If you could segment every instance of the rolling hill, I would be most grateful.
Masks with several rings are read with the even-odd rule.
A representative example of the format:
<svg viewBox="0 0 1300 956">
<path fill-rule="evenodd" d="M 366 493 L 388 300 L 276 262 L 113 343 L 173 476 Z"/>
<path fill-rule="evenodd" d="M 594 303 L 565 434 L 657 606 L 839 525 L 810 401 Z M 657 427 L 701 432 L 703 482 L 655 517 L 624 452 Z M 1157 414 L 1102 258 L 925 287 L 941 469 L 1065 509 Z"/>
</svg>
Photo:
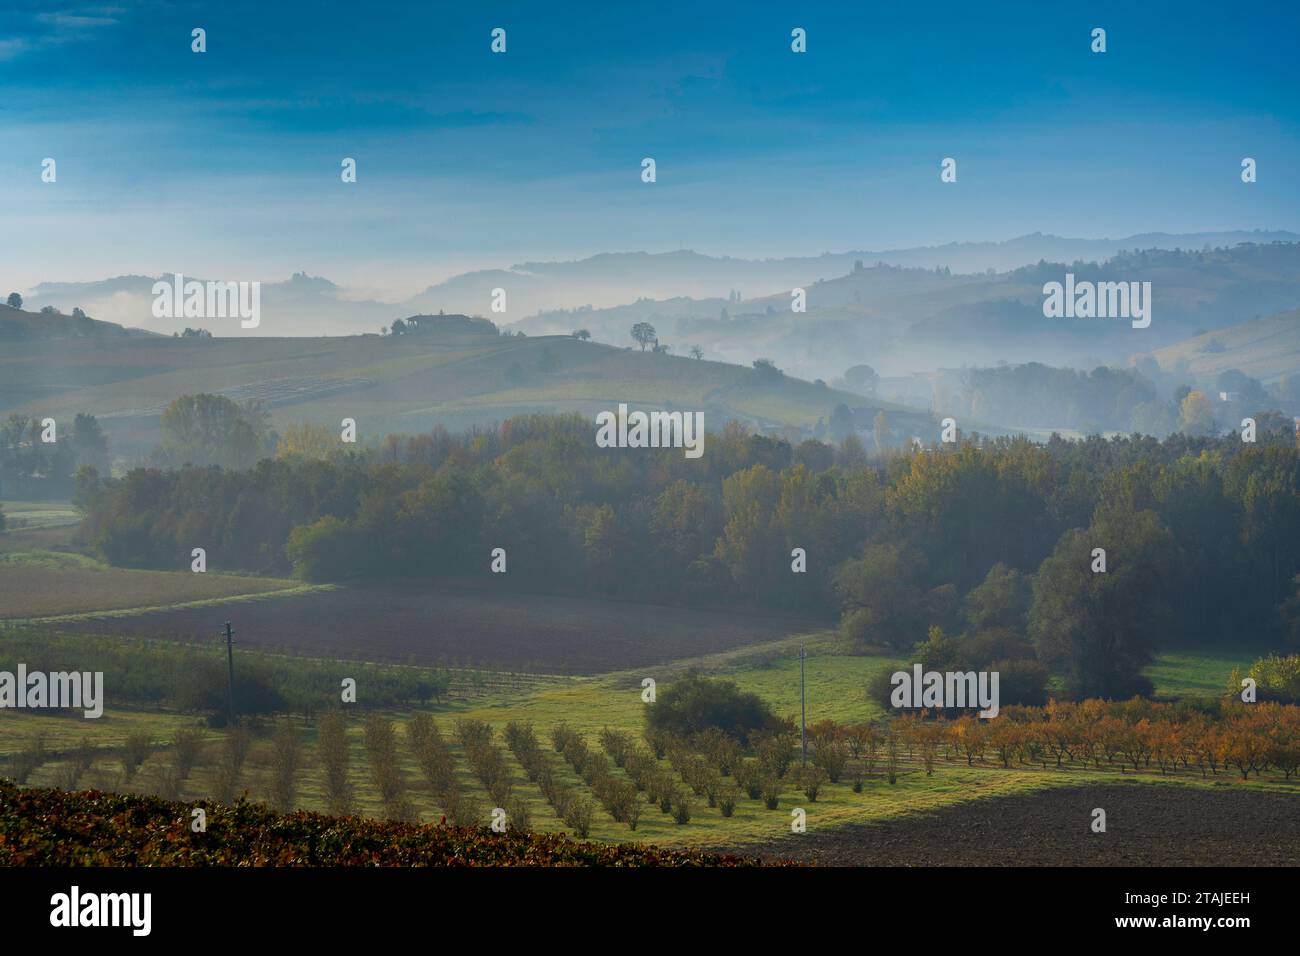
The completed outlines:
<svg viewBox="0 0 1300 956">
<path fill-rule="evenodd" d="M 736 301 L 717 299 L 643 300 L 611 308 L 543 313 L 513 325 L 532 334 L 586 327 L 597 340 L 622 343 L 633 321 L 651 321 L 661 338 L 682 350 L 697 344 L 710 355 L 745 365 L 757 357 L 772 357 L 796 375 L 832 379 L 854 364 L 867 363 L 886 375 L 904 375 L 935 368 L 1033 361 L 1084 368 L 1123 362 L 1132 353 L 1167 347 L 1198 334 L 1236 324 L 1249 317 L 1300 307 L 1300 243 L 1269 243 L 1199 251 L 1148 249 L 1114 256 L 1101 262 L 1042 262 L 1004 273 L 962 276 L 951 271 L 878 265 L 853 268 L 844 275 L 806 285 L 807 312 L 792 312 L 790 288 L 774 295 Z M 1127 320 L 1045 319 L 1043 311 L 1043 283 L 1062 280 L 1070 272 L 1080 280 L 1150 282 L 1153 308 L 1151 327 L 1135 330 Z"/>
<path fill-rule="evenodd" d="M 186 276 L 193 279 L 262 279 L 262 323 L 254 330 L 241 330 L 233 323 L 207 323 L 213 335 L 253 335 L 257 337 L 351 335 L 375 331 L 402 315 L 445 311 L 487 315 L 495 287 L 508 292 L 508 313 L 493 316 L 509 323 L 546 311 L 611 308 L 640 299 L 663 300 L 684 296 L 702 302 L 697 316 L 715 317 L 733 289 L 755 301 L 771 296 L 788 295 L 791 288 L 830 282 L 851 273 L 857 262 L 928 271 L 946 269 L 957 276 L 1004 273 L 1040 262 L 1103 261 L 1133 249 L 1196 249 L 1300 241 L 1296 233 L 1259 230 L 1186 234 L 1150 233 L 1113 239 L 1081 239 L 1036 233 L 1004 241 L 969 242 L 881 251 L 854 250 L 810 256 L 752 259 L 708 255 L 692 251 L 603 253 L 572 261 L 530 261 L 455 275 L 401 301 L 388 302 L 358 297 L 327 279 L 301 272 L 282 282 L 256 276 Z M 89 282 L 44 282 L 26 292 L 29 310 L 51 305 L 69 313 L 74 306 L 108 321 L 168 334 L 194 323 L 181 318 L 155 318 L 151 312 L 153 276 L 129 275 Z"/>
<path fill-rule="evenodd" d="M 1236 369 L 1269 385 L 1285 376 L 1300 373 L 1300 308 L 1280 313 L 1251 320 L 1195 336 L 1171 346 L 1133 357 L 1135 362 L 1149 355 L 1166 371 L 1174 371 L 1184 368 L 1197 378 L 1210 379 L 1229 369 Z"/>
<path fill-rule="evenodd" d="M 0 415 L 15 411 L 64 419 L 84 410 L 95 414 L 110 437 L 115 455 L 143 455 L 160 439 L 160 412 L 177 396 L 198 392 L 221 393 L 236 400 L 259 399 L 267 405 L 275 428 L 300 421 L 337 427 L 342 417 L 356 418 L 362 443 L 390 432 L 419 433 L 440 424 L 450 429 L 492 424 L 523 413 L 576 411 L 590 415 L 625 402 L 634 407 L 702 410 L 708 430 L 735 418 L 769 430 L 808 430 L 843 402 L 868 421 L 877 409 L 887 411 L 892 426 L 925 437 L 935 430 L 927 412 L 874 400 L 783 375 L 763 374 L 747 367 L 612 347 L 563 336 L 531 337 L 500 335 L 484 321 L 487 332 L 455 330 L 388 336 L 309 338 L 117 338 L 99 341 L 71 339 L 14 342 L 0 353 Z"/>
</svg>

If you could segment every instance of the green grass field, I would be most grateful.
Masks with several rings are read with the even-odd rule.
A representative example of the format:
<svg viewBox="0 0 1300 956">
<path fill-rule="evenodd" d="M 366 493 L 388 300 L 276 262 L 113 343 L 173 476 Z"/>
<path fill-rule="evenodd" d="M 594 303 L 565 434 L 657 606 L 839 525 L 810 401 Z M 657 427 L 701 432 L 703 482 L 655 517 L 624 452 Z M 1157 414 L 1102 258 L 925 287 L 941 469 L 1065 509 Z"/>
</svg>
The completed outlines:
<svg viewBox="0 0 1300 956">
<path fill-rule="evenodd" d="M 1176 698 L 1217 697 L 1229 687 L 1231 673 L 1235 667 L 1245 674 L 1253 662 L 1269 651 L 1263 648 L 1246 650 L 1207 650 L 1157 654 L 1153 663 L 1144 673 L 1154 682 L 1156 696 Z"/>
<path fill-rule="evenodd" d="M 68 501 L 26 501 L 2 500 L 0 504 L 4 514 L 7 532 L 34 530 L 75 525 L 82 519 L 80 514 Z"/>
</svg>

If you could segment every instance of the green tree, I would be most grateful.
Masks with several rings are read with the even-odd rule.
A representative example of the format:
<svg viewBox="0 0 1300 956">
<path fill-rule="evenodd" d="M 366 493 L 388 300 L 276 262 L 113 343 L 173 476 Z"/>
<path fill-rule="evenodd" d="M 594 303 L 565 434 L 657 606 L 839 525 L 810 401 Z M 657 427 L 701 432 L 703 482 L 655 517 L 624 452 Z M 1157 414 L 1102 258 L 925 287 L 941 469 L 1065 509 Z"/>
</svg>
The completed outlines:
<svg viewBox="0 0 1300 956">
<path fill-rule="evenodd" d="M 646 708 L 645 717 L 648 733 L 663 733 L 682 738 L 715 728 L 747 745 L 751 735 L 759 731 L 775 729 L 779 723 L 767 703 L 756 694 L 742 691 L 734 682 L 707 678 L 693 672 L 677 680 L 658 693 L 657 700 Z"/>
<path fill-rule="evenodd" d="M 896 648 L 908 648 L 924 637 L 928 624 L 923 589 L 916 584 L 920 571 L 918 555 L 898 543 L 878 543 L 867 546 L 862 557 L 842 563 L 835 573 L 835 589 L 841 605 L 841 631 L 846 638 L 862 645 L 883 645 Z"/>
<path fill-rule="evenodd" d="M 723 482 L 724 528 L 716 546 L 716 555 L 729 571 L 732 579 L 744 592 L 757 597 L 776 587 L 785 562 L 780 538 L 772 524 L 772 518 L 780 496 L 780 484 L 777 475 L 765 465 L 759 464 L 730 475 Z"/>
<path fill-rule="evenodd" d="M 74 419 L 70 440 L 75 456 L 75 467 L 91 466 L 101 473 L 108 471 L 108 440 L 96 418 L 92 415 L 78 412 Z"/>
<path fill-rule="evenodd" d="M 1173 572 L 1174 540 L 1154 512 L 1101 508 L 1090 528 L 1068 530 L 1040 568 L 1035 582 L 1029 619 L 1031 636 L 1040 661 L 1062 676 L 1069 696 L 1120 699 L 1151 690 L 1150 682 L 1140 674 L 1160 636 L 1166 633 L 1171 617 L 1167 585 Z M 1095 548 L 1106 551 L 1106 571 L 1093 572 Z"/>
<path fill-rule="evenodd" d="M 163 443 L 155 455 L 161 464 L 178 465 L 189 463 L 197 466 L 218 465 L 225 468 L 241 470 L 251 467 L 259 458 L 272 452 L 265 411 L 257 402 L 248 402 L 241 405 L 224 396 L 211 394 L 184 395 L 169 404 L 162 414 Z"/>
<path fill-rule="evenodd" d="M 1192 390 L 1181 400 L 1180 409 L 1179 429 L 1185 434 L 1193 436 L 1206 436 L 1214 433 L 1215 425 L 1213 404 L 1203 392 Z"/>
<path fill-rule="evenodd" d="M 1028 610 L 1032 594 L 1030 582 L 1024 575 L 1000 562 L 991 567 L 983 582 L 970 590 L 964 598 L 962 610 L 967 626 L 973 630 L 983 630 L 989 628 L 1005 628 L 1023 634 L 1026 627 Z"/>
</svg>

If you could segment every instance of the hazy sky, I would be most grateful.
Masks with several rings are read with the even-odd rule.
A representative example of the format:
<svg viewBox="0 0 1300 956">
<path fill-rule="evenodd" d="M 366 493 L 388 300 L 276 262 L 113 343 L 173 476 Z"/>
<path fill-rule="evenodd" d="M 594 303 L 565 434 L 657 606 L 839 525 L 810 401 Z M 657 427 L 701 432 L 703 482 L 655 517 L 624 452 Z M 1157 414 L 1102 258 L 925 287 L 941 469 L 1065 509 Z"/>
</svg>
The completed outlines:
<svg viewBox="0 0 1300 956">
<path fill-rule="evenodd" d="M 0 287 L 22 289 L 39 282 L 170 271 L 232 279 L 274 279 L 302 269 L 369 292 L 407 293 L 463 269 L 613 251 L 692 249 L 722 255 L 773 256 L 1007 238 L 1034 231 L 1098 238 L 1139 232 L 1300 228 L 1300 106 L 1295 3 L 894 3 L 708 2 L 309 4 L 236 3 L 27 4 L 0 16 Z M 958 159 L 958 183 L 939 183 L 939 162 L 946 155 Z M 639 163 L 648 155 L 658 163 L 658 183 L 642 184 Z M 1258 160 L 1259 183 L 1239 182 L 1243 156 Z M 357 159 L 358 183 L 340 182 L 341 158 Z M 492 28 L 507 29 L 507 53 L 489 52 Z M 808 53 L 789 50 L 793 27 L 807 29 Z M 1090 52 L 1092 28 L 1107 29 L 1107 53 Z M 190 52 L 193 27 L 207 29 L 207 53 Z M 39 180 L 44 157 L 57 159 L 57 184 Z"/>
</svg>

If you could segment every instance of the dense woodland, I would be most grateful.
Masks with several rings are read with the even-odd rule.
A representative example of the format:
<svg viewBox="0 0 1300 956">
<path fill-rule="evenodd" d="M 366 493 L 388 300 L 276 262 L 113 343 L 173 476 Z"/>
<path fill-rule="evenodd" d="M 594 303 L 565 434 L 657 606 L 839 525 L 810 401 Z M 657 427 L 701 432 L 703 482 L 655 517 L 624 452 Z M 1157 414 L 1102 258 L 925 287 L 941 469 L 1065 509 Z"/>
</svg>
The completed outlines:
<svg viewBox="0 0 1300 956">
<path fill-rule="evenodd" d="M 502 585 L 838 618 L 846 638 L 906 650 L 923 643 L 926 659 L 977 667 L 1004 663 L 1013 697 L 1035 703 L 1048 670 L 1076 696 L 1122 697 L 1149 689 L 1139 672 L 1155 647 L 1203 644 L 1279 647 L 1300 638 L 1300 455 L 1290 432 L 1264 430 L 1254 445 L 1233 437 L 1093 438 L 1083 441 L 967 440 L 869 460 L 859 442 L 790 444 L 732 424 L 708 437 L 702 459 L 688 461 L 680 451 L 598 449 L 591 422 L 577 415 L 520 417 L 491 430 L 388 438 L 380 448 L 347 453 L 299 438 L 243 472 L 217 466 L 135 470 L 115 481 L 82 471 L 78 491 L 87 541 L 114 565 L 186 569 L 192 548 L 205 547 L 210 567 L 296 575 L 312 581 L 411 580 L 414 586 L 452 577 L 497 577 Z M 492 549 L 505 549 L 507 574 L 493 576 L 490 566 Z M 797 573 L 793 549 L 805 550 L 807 571 Z M 1098 547 L 1105 550 L 1106 572 L 1095 571 Z"/>
</svg>

